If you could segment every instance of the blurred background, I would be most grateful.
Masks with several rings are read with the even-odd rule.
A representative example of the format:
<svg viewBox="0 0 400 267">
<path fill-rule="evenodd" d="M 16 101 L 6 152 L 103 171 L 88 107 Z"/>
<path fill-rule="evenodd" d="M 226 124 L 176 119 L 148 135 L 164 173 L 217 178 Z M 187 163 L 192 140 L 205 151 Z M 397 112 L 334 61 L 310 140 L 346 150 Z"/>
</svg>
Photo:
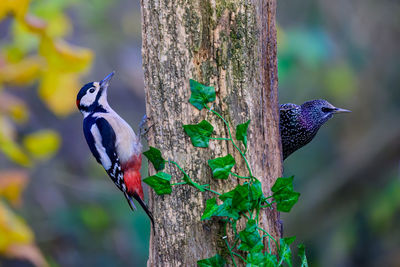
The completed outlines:
<svg viewBox="0 0 400 267">
<path fill-rule="evenodd" d="M 84 83 L 101 79 L 112 70 L 118 72 L 109 91 L 110 104 L 135 128 L 144 113 L 143 75 L 141 63 L 141 22 L 139 1 L 75 0 L 10 0 L 0 2 L 0 266 L 33 266 L 46 262 L 52 266 L 145 266 L 148 253 L 149 221 L 140 208 L 133 217 L 120 193 L 89 153 L 82 132 L 82 119 L 75 106 L 76 93 Z M 311 99 L 325 98 L 336 106 L 352 110 L 351 114 L 339 114 L 326 124 L 312 143 L 285 160 L 285 175 L 295 175 L 295 189 L 301 193 L 300 199 L 290 214 L 283 214 L 285 236 L 296 235 L 298 241 L 305 243 L 311 266 L 400 266 L 400 121 L 398 117 L 400 109 L 400 51 L 398 43 L 400 36 L 400 2 L 389 0 L 378 1 L 355 0 L 306 0 L 278 2 L 278 57 L 280 102 L 302 103 Z M 15 16 L 6 16 L 11 11 Z"/>
</svg>

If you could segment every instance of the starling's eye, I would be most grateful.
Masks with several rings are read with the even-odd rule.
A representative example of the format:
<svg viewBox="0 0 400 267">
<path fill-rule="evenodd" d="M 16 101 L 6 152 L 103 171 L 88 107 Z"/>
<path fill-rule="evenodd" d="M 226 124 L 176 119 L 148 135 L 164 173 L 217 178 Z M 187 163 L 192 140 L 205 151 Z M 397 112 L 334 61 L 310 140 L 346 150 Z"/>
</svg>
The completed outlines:
<svg viewBox="0 0 400 267">
<path fill-rule="evenodd" d="M 322 107 L 322 109 L 321 110 L 326 113 L 330 112 L 334 109 L 326 107 Z"/>
<path fill-rule="evenodd" d="M 89 91 L 90 93 L 94 93 L 95 91 L 94 87 L 93 89 L 92 87 Z"/>
</svg>

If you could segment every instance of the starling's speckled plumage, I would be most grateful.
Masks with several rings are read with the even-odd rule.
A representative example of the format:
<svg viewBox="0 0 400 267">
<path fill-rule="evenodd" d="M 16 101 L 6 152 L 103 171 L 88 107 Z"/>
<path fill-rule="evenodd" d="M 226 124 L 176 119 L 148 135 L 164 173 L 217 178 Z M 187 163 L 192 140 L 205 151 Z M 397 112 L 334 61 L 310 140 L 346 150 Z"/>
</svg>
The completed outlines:
<svg viewBox="0 0 400 267">
<path fill-rule="evenodd" d="M 300 106 L 290 103 L 280 105 L 280 130 L 283 154 L 283 158 L 286 159 L 291 154 L 311 141 L 315 137 L 320 127 L 336 113 L 351 112 L 347 110 L 338 108 L 335 107 L 325 100 L 314 100 L 306 102 Z"/>
</svg>

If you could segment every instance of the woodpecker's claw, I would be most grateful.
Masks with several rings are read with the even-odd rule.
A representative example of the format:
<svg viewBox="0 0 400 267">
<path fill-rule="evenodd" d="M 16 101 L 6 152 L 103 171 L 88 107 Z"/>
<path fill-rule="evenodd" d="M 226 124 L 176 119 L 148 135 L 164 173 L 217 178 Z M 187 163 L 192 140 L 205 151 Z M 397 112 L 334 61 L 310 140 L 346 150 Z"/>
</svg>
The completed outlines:
<svg viewBox="0 0 400 267">
<path fill-rule="evenodd" d="M 142 119 L 139 125 L 139 137 L 140 139 L 148 133 L 151 127 L 153 127 L 154 124 L 148 126 L 148 122 L 150 121 L 150 117 L 149 119 L 146 114 L 145 114 Z"/>
</svg>

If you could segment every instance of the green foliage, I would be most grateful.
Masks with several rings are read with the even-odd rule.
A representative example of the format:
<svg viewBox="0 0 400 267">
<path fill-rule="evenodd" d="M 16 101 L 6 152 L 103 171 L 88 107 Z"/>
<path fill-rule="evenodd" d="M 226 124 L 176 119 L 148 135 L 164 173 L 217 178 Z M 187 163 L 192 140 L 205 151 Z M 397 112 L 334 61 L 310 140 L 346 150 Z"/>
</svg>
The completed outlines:
<svg viewBox="0 0 400 267">
<path fill-rule="evenodd" d="M 184 130 L 186 133 L 190 138 L 193 145 L 193 146 L 198 147 L 208 147 L 209 143 L 210 136 L 211 136 L 214 129 L 212 125 L 208 122 L 208 121 L 204 120 L 199 123 L 200 124 L 190 125 L 183 125 Z"/>
<path fill-rule="evenodd" d="M 206 86 L 194 80 L 190 79 L 190 84 L 191 96 L 189 100 L 190 103 L 198 109 L 201 110 L 203 109 L 205 105 L 215 100 L 216 95 L 214 87 L 208 86 Z"/>
<path fill-rule="evenodd" d="M 231 170 L 235 164 L 235 160 L 232 155 L 228 154 L 227 156 L 208 160 L 209 165 L 212 170 L 213 177 L 216 179 L 227 179 L 229 176 Z"/>
<path fill-rule="evenodd" d="M 237 162 L 230 153 L 226 156 L 208 160 L 208 164 L 212 170 L 212 174 L 215 179 L 228 179 L 230 174 L 237 178 L 246 180 L 243 184 L 239 184 L 232 190 L 222 194 L 211 189 L 209 185 L 201 185 L 192 180 L 190 176 L 174 161 L 167 162 L 176 166 L 183 173 L 182 182 L 170 184 L 171 175 L 160 172 L 143 180 L 152 187 L 157 194 L 170 194 L 174 185 L 188 185 L 196 188 L 200 191 L 210 191 L 218 196 L 207 199 L 205 209 L 200 220 L 211 220 L 215 217 L 224 217 L 225 227 L 230 224 L 234 234 L 235 242 L 231 247 L 225 236 L 224 239 L 233 263 L 237 267 L 235 256 L 246 262 L 247 266 L 281 266 L 285 262 L 288 266 L 292 266 L 292 253 L 289 246 L 294 242 L 295 237 L 283 238 L 278 241 L 265 230 L 258 225 L 260 210 L 265 207 L 272 208 L 271 204 L 268 200 L 273 198 L 279 211 L 289 212 L 298 199 L 300 194 L 293 191 L 293 177 L 285 178 L 278 178 L 271 189 L 273 195 L 265 197 L 262 191 L 261 182 L 252 174 L 250 165 L 246 158 L 245 153 L 237 146 L 236 142 L 241 141 L 247 150 L 247 133 L 250 120 L 236 127 L 236 140 L 233 140 L 229 123 L 217 112 L 206 105 L 215 99 L 215 92 L 213 88 L 202 85 L 196 81 L 190 80 L 192 95 L 189 102 L 200 110 L 205 107 L 222 120 L 228 129 L 229 138 L 211 138 L 213 126 L 205 120 L 193 125 L 183 125 L 183 129 L 191 139 L 192 144 L 196 147 L 208 147 L 209 139 L 229 141 L 240 154 L 247 167 L 248 176 L 241 176 L 230 171 Z M 166 162 L 158 149 L 150 147 L 150 150 L 144 153 L 156 169 L 164 168 Z M 197 261 L 198 266 L 225 266 L 225 260 L 217 253 L 214 257 Z M 241 217 L 247 220 L 246 228 L 237 233 L 236 224 Z M 299 248 L 299 253 L 303 266 L 308 266 L 303 246 Z M 270 240 L 279 248 L 277 255 L 271 254 Z M 246 253 L 246 260 L 239 254 L 234 251 L 238 251 Z M 268 247 L 263 246 L 267 243 Z M 270 251 L 265 253 L 261 251 Z"/>
<path fill-rule="evenodd" d="M 293 187 L 293 181 L 294 177 L 292 176 L 293 177 L 283 178 L 278 178 L 275 183 L 271 190 L 273 193 L 273 197 L 275 200 L 277 204 L 277 209 L 280 211 L 286 212 L 290 212 L 291 208 L 296 204 L 300 195 L 300 193 L 296 192 L 294 192 Z"/>
<path fill-rule="evenodd" d="M 171 175 L 168 174 L 163 172 L 158 172 L 158 173 L 152 176 L 147 177 L 142 181 L 144 182 L 154 189 L 155 193 L 159 195 L 167 194 L 171 194 L 172 190 L 171 183 L 170 185 Z"/>
<path fill-rule="evenodd" d="M 246 149 L 247 149 L 247 135 L 248 127 L 250 123 L 250 120 L 248 120 L 248 121 L 242 124 L 237 125 L 236 132 L 236 138 L 238 141 L 242 141 Z"/>
<path fill-rule="evenodd" d="M 290 267 L 292 266 L 292 255 L 291 251 L 290 246 L 294 241 L 297 238 L 295 237 L 290 237 L 286 238 L 282 238 L 280 239 L 279 256 L 281 260 L 280 261 L 281 264 L 284 260 Z"/>
<path fill-rule="evenodd" d="M 271 267 L 278 266 L 278 264 L 276 256 L 268 253 L 256 252 L 252 252 L 247 255 L 247 263 L 246 267 Z"/>
<path fill-rule="evenodd" d="M 205 259 L 197 261 L 197 265 L 200 267 L 222 267 L 226 265 L 226 261 L 218 254 L 216 254 L 216 255 L 210 258 Z"/>
<path fill-rule="evenodd" d="M 262 239 L 257 228 L 257 224 L 255 220 L 248 220 L 247 224 L 245 229 L 239 233 L 239 238 L 241 242 L 238 247 L 239 250 L 247 251 L 252 252 L 261 252 L 264 247 L 263 242 L 262 244 Z"/>
<path fill-rule="evenodd" d="M 225 199 L 225 200 L 222 205 L 217 205 L 216 201 L 216 197 L 211 199 L 207 200 L 206 204 L 206 208 L 201 218 L 201 220 L 207 220 L 214 216 L 217 217 L 227 217 L 236 220 L 239 218 L 239 214 L 238 210 L 233 207 L 232 204 L 232 198 Z"/>
<path fill-rule="evenodd" d="M 301 263 L 301 267 L 308 267 L 308 263 L 305 252 L 305 246 L 303 244 L 299 244 L 301 245 L 298 245 L 298 256 L 300 257 Z"/>
<path fill-rule="evenodd" d="M 156 171 L 160 171 L 164 169 L 165 167 L 165 159 L 162 157 L 161 152 L 161 151 L 154 147 L 150 146 L 148 151 L 143 152 L 143 153 L 146 157 L 152 164 L 154 167 Z"/>
</svg>

